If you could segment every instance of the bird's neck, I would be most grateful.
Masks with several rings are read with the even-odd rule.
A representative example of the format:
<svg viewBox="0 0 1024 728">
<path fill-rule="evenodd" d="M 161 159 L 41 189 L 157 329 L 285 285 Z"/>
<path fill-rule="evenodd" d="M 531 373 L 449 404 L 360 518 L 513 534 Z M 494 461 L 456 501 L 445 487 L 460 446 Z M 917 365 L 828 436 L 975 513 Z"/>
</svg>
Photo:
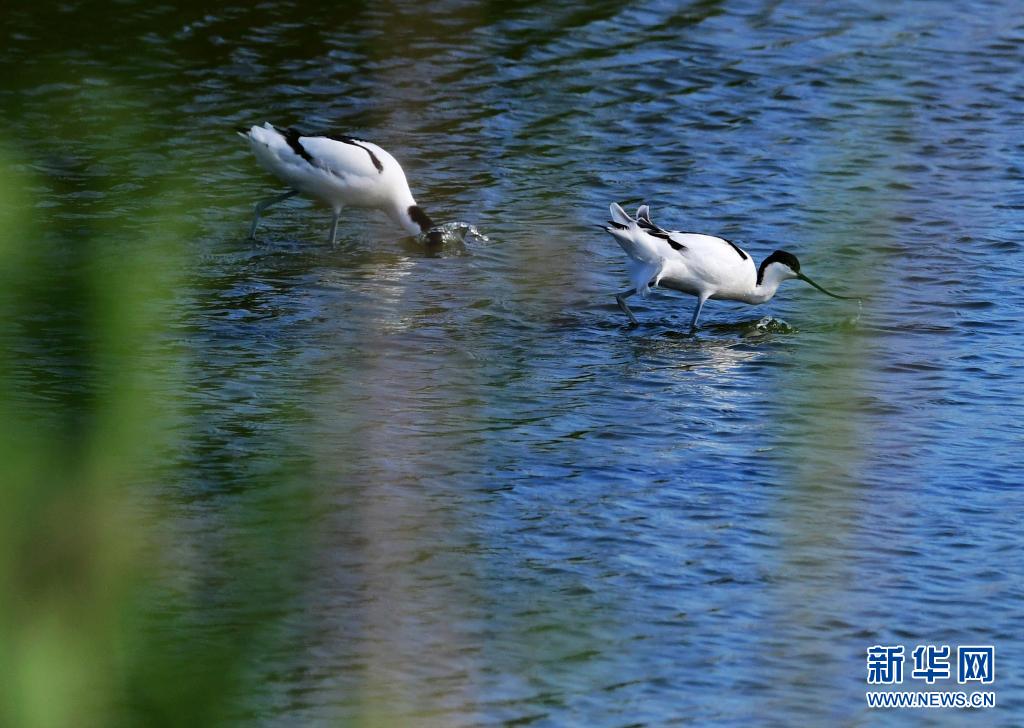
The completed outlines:
<svg viewBox="0 0 1024 728">
<path fill-rule="evenodd" d="M 757 284 L 753 287 L 748 295 L 746 302 L 753 304 L 758 304 L 766 302 L 773 298 L 779 286 L 780 281 L 774 281 L 770 283 L 766 282 L 761 284 Z"/>
<path fill-rule="evenodd" d="M 779 286 L 787 278 L 777 270 L 780 266 L 770 266 L 764 271 L 762 279 L 759 282 L 755 280 L 747 302 L 754 304 L 764 303 L 770 300 L 775 294 Z"/>
</svg>

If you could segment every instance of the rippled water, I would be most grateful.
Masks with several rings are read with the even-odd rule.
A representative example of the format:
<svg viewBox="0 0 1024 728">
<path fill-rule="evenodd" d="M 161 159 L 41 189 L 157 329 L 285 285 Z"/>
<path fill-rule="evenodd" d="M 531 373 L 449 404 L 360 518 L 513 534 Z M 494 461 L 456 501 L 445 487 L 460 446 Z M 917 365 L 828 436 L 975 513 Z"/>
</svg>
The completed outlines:
<svg viewBox="0 0 1024 728">
<path fill-rule="evenodd" d="M 268 610 L 275 638 L 245 658 L 254 683 L 235 710 L 266 724 L 378 721 L 388 724 L 712 724 L 1020 723 L 1024 718 L 1021 509 L 1024 144 L 1024 21 L 1015 3 L 545 2 L 417 4 L 416 2 L 226 5 L 213 12 L 130 4 L 105 14 L 84 2 L 10 11 L 0 64 L 19 71 L 0 82 L 8 136 L 36 174 L 54 262 L 80 260 L 82 232 L 117 217 L 128 252 L 171 169 L 195 182 L 177 251 L 185 263 L 163 349 L 183 354 L 185 371 L 166 395 L 183 410 L 151 506 L 166 513 L 170 569 L 205 598 L 193 637 L 229 637 L 284 580 L 291 596 Z M 369 212 L 345 213 L 336 250 L 325 244 L 329 212 L 297 200 L 268 212 L 255 245 L 245 240 L 252 202 L 275 189 L 231 128 L 264 121 L 359 134 L 386 147 L 403 163 L 418 201 L 435 219 L 476 225 L 481 232 L 432 255 Z M 621 250 L 599 229 L 610 201 L 651 204 L 656 222 L 730 237 L 759 259 L 780 246 L 798 254 L 808 274 L 832 290 L 864 296 L 863 304 L 831 300 L 794 281 L 764 308 L 709 301 L 698 337 L 686 337 L 693 300 L 664 291 L 632 306 L 642 326 L 629 330 L 611 295 L 627 286 Z M 875 644 L 996 644 L 996 711 L 871 714 L 864 706 L 865 648 Z M 261 524 L 292 517 L 302 538 L 301 569 L 267 545 L 240 553 L 224 546 L 229 533 L 259 544 Z M 65 351 L 30 347 L 25 356 L 50 391 L 72 386 L 75 359 Z M 269 586 L 229 588 L 244 570 L 272 573 Z M 112 154 L 131 178 L 113 180 L 101 157 Z"/>
</svg>

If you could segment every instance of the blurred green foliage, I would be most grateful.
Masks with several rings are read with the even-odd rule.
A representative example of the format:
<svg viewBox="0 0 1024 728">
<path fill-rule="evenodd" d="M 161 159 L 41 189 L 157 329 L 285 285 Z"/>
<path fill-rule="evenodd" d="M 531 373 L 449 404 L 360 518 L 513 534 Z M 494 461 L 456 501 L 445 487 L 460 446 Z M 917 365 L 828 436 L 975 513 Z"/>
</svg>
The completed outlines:
<svg viewBox="0 0 1024 728">
<path fill-rule="evenodd" d="M 118 149 L 158 147 L 160 140 L 145 137 L 129 115 L 112 111 L 127 106 L 115 88 L 98 86 L 82 93 L 82 102 L 111 109 L 106 129 L 85 129 L 68 109 L 53 108 L 49 158 L 22 159 L 14 148 L 0 149 L 0 419 L 0 651 L 0 725 L 26 727 L 145 725 L 214 725 L 240 715 L 238 699 L 253 676 L 248 660 L 275 635 L 274 624 L 289 593 L 284 585 L 301 555 L 302 494 L 284 487 L 286 502 L 245 505 L 222 515 L 220 537 L 180 544 L 175 504 L 187 503 L 189 494 L 170 492 L 172 480 L 162 473 L 194 424 L 180 398 L 190 365 L 187 338 L 174 327 L 188 286 L 180 242 L 192 233 L 187 201 L 199 193 L 190 181 L 189 159 L 174 159 L 156 183 L 125 187 L 138 177 Z M 211 559 L 234 560 L 229 578 L 213 578 L 178 561 L 191 550 Z M 282 468 L 253 477 L 254 491 L 265 481 L 287 483 L 294 474 Z M 203 626 L 227 620 L 233 628 L 212 633 Z"/>
</svg>

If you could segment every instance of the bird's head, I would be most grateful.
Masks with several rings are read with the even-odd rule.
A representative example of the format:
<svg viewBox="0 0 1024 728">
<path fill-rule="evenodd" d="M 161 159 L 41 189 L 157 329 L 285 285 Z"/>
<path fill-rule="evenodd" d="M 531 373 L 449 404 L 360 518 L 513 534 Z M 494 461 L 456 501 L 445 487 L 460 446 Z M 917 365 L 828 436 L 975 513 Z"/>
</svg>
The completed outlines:
<svg viewBox="0 0 1024 728">
<path fill-rule="evenodd" d="M 414 204 L 406 209 L 406 228 L 414 235 L 422 236 L 421 240 L 429 246 L 441 246 L 444 241 L 444 231 L 436 227 L 432 219 L 422 208 Z"/>
<path fill-rule="evenodd" d="M 757 280 L 759 285 L 767 280 L 777 283 L 801 276 L 799 261 L 795 255 L 783 250 L 776 250 L 763 260 L 759 266 Z"/>
<path fill-rule="evenodd" d="M 853 299 L 854 297 L 841 296 L 830 292 L 802 273 L 799 261 L 795 255 L 783 250 L 777 250 L 763 260 L 758 270 L 757 283 L 761 285 L 777 286 L 783 281 L 795 278 L 802 280 L 825 294 L 838 299 Z"/>
</svg>

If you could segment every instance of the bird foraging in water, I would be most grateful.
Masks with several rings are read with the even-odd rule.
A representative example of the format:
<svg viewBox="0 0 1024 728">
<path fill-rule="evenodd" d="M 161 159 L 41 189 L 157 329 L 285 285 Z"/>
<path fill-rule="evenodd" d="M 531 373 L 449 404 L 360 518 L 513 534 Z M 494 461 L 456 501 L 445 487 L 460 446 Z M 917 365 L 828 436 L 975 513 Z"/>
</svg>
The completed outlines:
<svg viewBox="0 0 1024 728">
<path fill-rule="evenodd" d="M 410 191 L 403 169 L 390 153 L 375 144 L 349 136 L 304 135 L 291 128 L 280 130 L 266 122 L 263 127 L 255 126 L 237 132 L 248 140 L 258 161 L 266 170 L 280 178 L 291 188 L 288 192 L 257 202 L 249 237 L 254 238 L 261 214 L 267 207 L 301 193 L 311 196 L 324 202 L 333 209 L 333 217 L 329 237 L 331 244 L 335 244 L 340 213 L 343 207 L 373 208 L 383 211 L 411 235 L 425 234 L 429 243 L 438 244 L 442 242 L 441 231 L 432 231 L 433 221 L 417 204 Z"/>
<path fill-rule="evenodd" d="M 802 273 L 798 259 L 787 251 L 776 250 L 757 267 L 747 253 L 730 241 L 709 235 L 665 230 L 652 223 L 647 204 L 638 208 L 636 218 L 631 218 L 617 203 L 610 203 L 611 219 L 607 226 L 601 225 L 618 243 L 629 257 L 628 274 L 633 288 L 616 295 L 618 305 L 636 327 L 638 322 L 626 303 L 626 298 L 638 294 L 645 297 L 651 287 L 661 286 L 696 296 L 697 302 L 689 333 L 694 333 L 704 302 L 709 299 L 733 300 L 751 304 L 759 304 L 771 300 L 782 281 L 797 278 L 830 296 L 841 299 L 853 299 L 829 292 Z"/>
</svg>

